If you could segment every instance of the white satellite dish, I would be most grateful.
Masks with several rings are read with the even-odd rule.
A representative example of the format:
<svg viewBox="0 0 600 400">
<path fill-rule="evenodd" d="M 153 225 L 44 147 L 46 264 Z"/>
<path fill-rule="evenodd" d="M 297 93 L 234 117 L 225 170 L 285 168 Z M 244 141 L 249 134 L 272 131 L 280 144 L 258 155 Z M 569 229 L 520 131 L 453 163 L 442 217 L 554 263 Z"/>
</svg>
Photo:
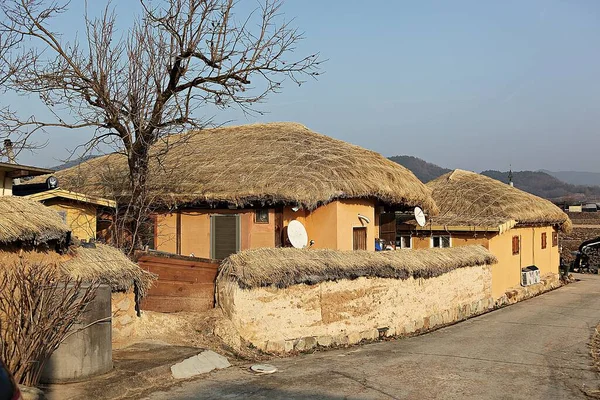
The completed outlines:
<svg viewBox="0 0 600 400">
<path fill-rule="evenodd" d="M 414 214 L 416 221 L 419 225 L 419 226 L 424 227 L 426 224 L 426 220 L 425 215 L 423 211 L 420 207 L 415 207 L 414 210 Z"/>
<path fill-rule="evenodd" d="M 292 220 L 289 224 L 287 228 L 287 232 L 288 238 L 293 247 L 298 248 L 305 248 L 308 244 L 308 235 L 306 230 L 304 226 L 300 221 L 296 220 Z"/>
</svg>

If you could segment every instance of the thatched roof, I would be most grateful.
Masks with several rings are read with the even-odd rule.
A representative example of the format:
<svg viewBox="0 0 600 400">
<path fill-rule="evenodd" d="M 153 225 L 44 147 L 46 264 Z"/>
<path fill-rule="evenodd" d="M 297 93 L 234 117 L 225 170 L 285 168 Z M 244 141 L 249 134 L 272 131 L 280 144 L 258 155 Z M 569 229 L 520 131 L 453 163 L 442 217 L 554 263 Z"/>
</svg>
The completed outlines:
<svg viewBox="0 0 600 400">
<path fill-rule="evenodd" d="M 0 196 L 0 243 L 7 244 L 15 242 L 25 243 L 35 245 L 44 244 L 51 240 L 66 241 L 67 235 L 70 230 L 57 213 L 51 209 L 35 201 L 13 196 Z"/>
<path fill-rule="evenodd" d="M 228 203 L 242 206 L 275 203 L 298 204 L 310 209 L 339 198 L 375 198 L 392 205 L 418 206 L 435 213 L 436 208 L 429 191 L 409 170 L 372 151 L 316 133 L 302 125 L 294 123 L 268 123 L 207 129 L 173 137 L 170 141 L 168 154 L 152 160 L 149 191 L 155 204 Z M 127 167 L 125 155 L 112 154 L 87 161 L 80 165 L 55 173 L 62 188 L 100 197 L 113 198 L 127 195 Z M 153 154 L 163 153 L 166 145 L 162 143 L 153 147 Z"/>
<path fill-rule="evenodd" d="M 515 226 L 558 225 L 560 229 L 568 231 L 572 225 L 566 213 L 549 201 L 518 189 L 486 176 L 475 173 L 457 169 L 438 178 L 428 183 L 427 186 L 432 189 L 433 197 L 440 210 L 439 214 L 431 218 L 424 230 L 432 226 L 482 226 L 486 227 Z"/>
<path fill-rule="evenodd" d="M 355 279 L 361 277 L 376 277 L 396 279 L 421 278 L 429 278 L 439 276 L 458 268 L 496 263 L 497 259 L 482 246 L 465 246 L 453 248 L 416 250 L 403 250 L 379 252 L 326 250 L 283 248 L 264 248 L 245 251 L 232 255 L 223 261 L 217 280 L 235 282 L 242 288 L 248 288 L 272 286 L 282 288 L 297 284 L 314 284 L 324 281 L 334 281 L 342 279 Z"/>
<path fill-rule="evenodd" d="M 140 296 L 144 297 L 152 283 L 156 279 L 155 275 L 144 270 L 130 260 L 118 249 L 110 246 L 97 243 L 95 248 L 78 247 L 74 249 L 71 259 L 61 264 L 61 270 L 66 274 L 74 278 L 79 278 L 85 281 L 90 281 L 103 283 L 111 285 L 113 291 L 123 291 L 132 287 L 134 282 L 138 288 Z"/>
</svg>

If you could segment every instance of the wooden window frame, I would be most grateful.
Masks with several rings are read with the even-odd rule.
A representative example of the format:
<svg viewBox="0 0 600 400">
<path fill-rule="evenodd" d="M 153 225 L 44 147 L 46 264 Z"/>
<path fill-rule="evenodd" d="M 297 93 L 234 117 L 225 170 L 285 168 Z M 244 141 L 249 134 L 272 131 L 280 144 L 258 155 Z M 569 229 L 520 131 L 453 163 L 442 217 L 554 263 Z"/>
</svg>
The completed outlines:
<svg viewBox="0 0 600 400">
<path fill-rule="evenodd" d="M 269 224 L 270 220 L 269 209 L 265 208 L 261 208 L 259 209 L 255 209 L 254 214 L 254 223 L 257 224 Z M 262 212 L 266 213 L 266 220 L 260 220 L 259 217 L 259 213 L 263 213 Z"/>
<path fill-rule="evenodd" d="M 408 234 L 398 234 L 397 237 L 396 244 L 396 248 L 401 249 L 412 249 L 413 247 L 413 239 L 412 235 Z M 404 246 L 404 242 L 403 239 L 408 237 L 409 241 L 409 245 L 408 247 Z"/>
<path fill-rule="evenodd" d="M 430 248 L 450 248 L 452 247 L 452 236 L 450 235 L 432 235 L 430 239 Z M 443 241 L 443 238 L 448 238 L 448 245 L 447 247 L 443 247 L 442 245 Z M 434 238 L 439 238 L 439 244 L 438 246 L 434 246 Z"/>
<path fill-rule="evenodd" d="M 557 231 L 553 231 L 552 236 L 552 247 L 557 247 L 558 245 L 558 233 Z"/>
<path fill-rule="evenodd" d="M 541 235 L 541 247 L 542 249 L 546 249 L 547 247 L 547 234 L 546 232 L 542 232 Z"/>
<path fill-rule="evenodd" d="M 520 253 L 520 236 L 516 235 L 515 234 L 512 238 L 512 255 L 519 255 Z"/>
</svg>

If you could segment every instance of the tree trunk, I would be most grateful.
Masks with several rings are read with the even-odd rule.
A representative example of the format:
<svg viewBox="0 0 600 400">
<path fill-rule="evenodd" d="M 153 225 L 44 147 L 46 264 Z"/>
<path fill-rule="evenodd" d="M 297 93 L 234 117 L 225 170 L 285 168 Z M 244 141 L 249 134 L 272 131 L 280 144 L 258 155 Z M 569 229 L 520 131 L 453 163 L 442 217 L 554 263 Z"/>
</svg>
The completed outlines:
<svg viewBox="0 0 600 400">
<path fill-rule="evenodd" d="M 130 229 L 130 236 L 126 238 L 128 253 L 132 254 L 135 249 L 139 249 L 143 246 L 141 240 L 144 236 L 146 225 L 148 205 L 147 187 L 147 183 L 149 171 L 149 146 L 140 146 L 130 154 L 129 159 L 131 195 L 123 223 Z"/>
</svg>

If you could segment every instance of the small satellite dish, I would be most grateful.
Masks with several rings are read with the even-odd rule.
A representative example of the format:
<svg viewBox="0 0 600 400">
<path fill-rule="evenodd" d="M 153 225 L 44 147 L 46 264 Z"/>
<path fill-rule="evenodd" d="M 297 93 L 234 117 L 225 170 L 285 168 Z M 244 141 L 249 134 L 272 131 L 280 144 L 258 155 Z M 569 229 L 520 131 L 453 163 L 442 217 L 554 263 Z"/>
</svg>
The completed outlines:
<svg viewBox="0 0 600 400">
<path fill-rule="evenodd" d="M 415 207 L 414 211 L 414 215 L 417 223 L 422 227 L 426 225 L 426 220 L 425 215 L 423 211 L 420 207 Z"/>
<path fill-rule="evenodd" d="M 287 232 L 288 238 L 293 247 L 298 248 L 305 248 L 308 243 L 308 235 L 305 228 L 301 222 L 297 220 L 292 220 L 289 224 L 287 228 Z"/>
</svg>

